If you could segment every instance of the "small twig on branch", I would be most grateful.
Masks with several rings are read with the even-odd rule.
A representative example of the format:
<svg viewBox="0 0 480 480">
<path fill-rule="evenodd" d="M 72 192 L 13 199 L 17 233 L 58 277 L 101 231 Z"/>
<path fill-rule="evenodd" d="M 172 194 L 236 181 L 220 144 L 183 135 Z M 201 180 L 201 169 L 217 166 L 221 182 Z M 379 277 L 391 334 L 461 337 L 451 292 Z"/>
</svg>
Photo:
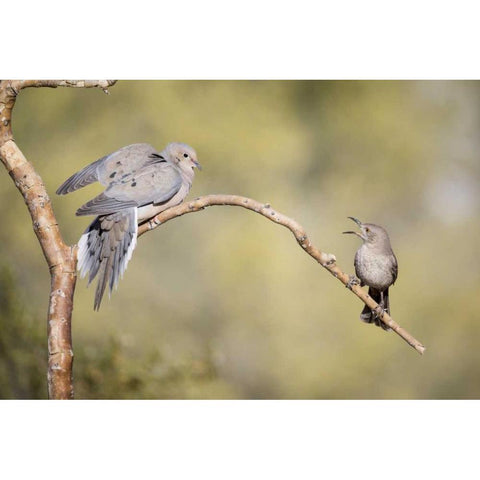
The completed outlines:
<svg viewBox="0 0 480 480">
<path fill-rule="evenodd" d="M 0 158 L 24 199 L 30 213 L 34 229 L 48 265 L 51 277 L 51 286 L 49 304 L 47 329 L 48 345 L 48 394 L 50 399 L 71 399 L 74 395 L 72 371 L 73 357 L 71 330 L 71 319 L 76 276 L 76 253 L 74 248 L 65 244 L 56 220 L 48 194 L 41 178 L 32 165 L 25 157 L 14 141 L 11 123 L 11 115 L 18 93 L 25 87 L 65 87 L 88 88 L 98 87 L 107 92 L 107 88 L 115 83 L 115 81 L 105 80 L 94 81 L 46 80 L 2 80 L 0 84 Z"/>
<path fill-rule="evenodd" d="M 334 276 L 346 286 L 349 285 L 350 276 L 345 273 L 337 266 L 335 256 L 321 251 L 310 242 L 304 228 L 294 220 L 276 211 L 268 204 L 264 204 L 246 197 L 234 195 L 219 194 L 204 196 L 168 209 L 164 211 L 149 221 L 139 226 L 138 237 L 147 232 L 170 220 L 188 213 L 201 211 L 207 207 L 225 205 L 242 207 L 260 214 L 272 221 L 289 229 L 303 250 L 311 256 Z M 426 349 L 423 345 L 397 323 L 385 311 L 381 320 L 418 352 L 422 355 Z M 357 285 L 348 288 L 367 305 L 374 310 L 379 305 L 372 299 L 364 289 Z"/>
</svg>

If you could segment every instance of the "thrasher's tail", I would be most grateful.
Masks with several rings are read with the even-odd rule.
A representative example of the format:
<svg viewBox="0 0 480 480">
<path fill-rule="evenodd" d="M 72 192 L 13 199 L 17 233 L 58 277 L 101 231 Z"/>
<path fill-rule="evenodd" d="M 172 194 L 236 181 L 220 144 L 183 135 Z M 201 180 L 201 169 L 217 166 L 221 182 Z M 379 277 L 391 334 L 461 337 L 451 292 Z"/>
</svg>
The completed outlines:
<svg viewBox="0 0 480 480">
<path fill-rule="evenodd" d="M 97 217 L 86 230 L 78 243 L 78 269 L 82 278 L 88 274 L 89 285 L 98 274 L 98 280 L 95 294 L 94 311 L 99 309 L 105 289 L 108 283 L 110 292 L 116 287 L 125 270 L 135 248 L 137 239 L 137 208 L 130 208 L 119 212 Z"/>
<path fill-rule="evenodd" d="M 376 323 L 374 324 L 381 327 L 386 331 L 391 330 L 386 324 L 382 322 L 375 312 L 370 309 L 367 305 L 365 305 L 360 315 L 360 320 L 366 323 Z M 383 306 L 381 303 L 381 292 L 371 287 L 370 286 L 368 292 L 372 299 L 376 302 L 390 315 L 389 299 L 389 295 L 388 288 L 383 292 Z"/>
</svg>

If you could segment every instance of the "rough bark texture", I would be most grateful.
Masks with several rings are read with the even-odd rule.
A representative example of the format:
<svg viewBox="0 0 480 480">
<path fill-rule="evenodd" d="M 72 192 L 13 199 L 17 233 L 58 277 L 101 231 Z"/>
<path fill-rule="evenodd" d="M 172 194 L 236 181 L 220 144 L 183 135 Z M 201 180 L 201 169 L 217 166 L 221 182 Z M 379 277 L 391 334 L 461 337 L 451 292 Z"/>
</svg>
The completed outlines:
<svg viewBox="0 0 480 480">
<path fill-rule="evenodd" d="M 369 293 L 358 285 L 350 286 L 350 275 L 346 274 L 337 266 L 335 256 L 321 251 L 310 242 L 304 228 L 294 220 L 276 211 L 268 204 L 263 204 L 249 198 L 233 195 L 207 195 L 166 210 L 139 227 L 138 236 L 147 232 L 172 219 L 188 213 L 200 211 L 210 206 L 228 205 L 242 207 L 260 214 L 272 221 L 287 228 L 292 232 L 301 248 L 312 257 L 347 287 L 368 306 L 373 309 L 380 307 L 368 294 Z M 382 321 L 418 352 L 422 355 L 425 350 L 424 346 L 391 318 L 385 311 L 382 316 Z"/>
<path fill-rule="evenodd" d="M 12 111 L 19 91 L 27 87 L 49 87 L 54 88 L 58 86 L 79 87 L 99 87 L 105 91 L 115 81 L 77 81 L 55 80 L 5 80 L 0 82 L 0 158 L 23 197 L 31 216 L 34 229 L 48 265 L 51 277 L 51 287 L 49 303 L 47 331 L 48 339 L 48 396 L 52 399 L 70 399 L 74 397 L 72 370 L 73 360 L 71 321 L 76 275 L 76 249 L 65 244 L 62 237 L 52 208 L 50 199 L 41 178 L 14 142 L 11 124 Z"/>
</svg>

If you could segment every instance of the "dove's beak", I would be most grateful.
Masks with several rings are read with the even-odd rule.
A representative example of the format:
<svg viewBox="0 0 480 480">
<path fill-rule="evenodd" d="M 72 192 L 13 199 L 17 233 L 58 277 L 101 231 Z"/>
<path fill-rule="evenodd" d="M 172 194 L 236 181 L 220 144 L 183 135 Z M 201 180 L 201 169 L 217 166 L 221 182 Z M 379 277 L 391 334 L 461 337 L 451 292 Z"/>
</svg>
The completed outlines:
<svg viewBox="0 0 480 480">
<path fill-rule="evenodd" d="M 201 171 L 202 169 L 202 167 L 198 161 L 194 160 L 193 162 L 196 168 Z"/>
</svg>

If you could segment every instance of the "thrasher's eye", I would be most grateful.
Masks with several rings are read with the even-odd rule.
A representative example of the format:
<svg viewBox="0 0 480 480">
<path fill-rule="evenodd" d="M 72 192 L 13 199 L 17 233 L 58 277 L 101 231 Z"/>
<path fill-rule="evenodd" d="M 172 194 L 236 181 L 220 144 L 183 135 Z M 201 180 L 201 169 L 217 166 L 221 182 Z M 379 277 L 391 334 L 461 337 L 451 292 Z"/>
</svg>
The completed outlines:
<svg viewBox="0 0 480 480">
<path fill-rule="evenodd" d="M 186 153 L 184 153 L 183 156 L 184 158 L 188 158 L 188 154 Z"/>
<path fill-rule="evenodd" d="M 366 228 L 366 232 L 369 232 L 370 230 L 367 226 Z"/>
</svg>

